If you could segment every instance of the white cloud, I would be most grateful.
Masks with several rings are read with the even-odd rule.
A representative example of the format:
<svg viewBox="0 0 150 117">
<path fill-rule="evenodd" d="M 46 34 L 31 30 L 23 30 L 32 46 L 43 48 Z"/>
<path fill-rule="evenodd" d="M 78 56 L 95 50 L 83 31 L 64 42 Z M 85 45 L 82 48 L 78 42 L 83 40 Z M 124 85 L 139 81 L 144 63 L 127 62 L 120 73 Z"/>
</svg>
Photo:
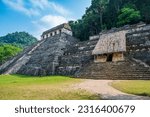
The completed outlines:
<svg viewBox="0 0 150 117">
<path fill-rule="evenodd" d="M 54 2 L 52 2 L 48 0 L 30 0 L 30 2 L 34 5 L 32 6 L 37 7 L 41 9 L 42 10 L 49 8 L 53 9 L 54 10 L 62 15 L 66 15 L 70 14 L 70 11 L 66 9 L 62 6 L 58 4 L 57 4 Z"/>
<path fill-rule="evenodd" d="M 68 20 L 64 17 L 62 16 L 58 16 L 54 15 L 56 16 L 51 15 L 47 15 L 43 17 L 40 19 L 40 21 L 41 23 L 49 27 L 53 27 L 63 23 L 66 23 L 67 21 Z"/>
<path fill-rule="evenodd" d="M 66 15 L 71 14 L 70 11 L 64 8 L 60 5 L 53 2 L 49 2 L 49 6 L 53 8 L 54 10 L 63 15 Z"/>
<path fill-rule="evenodd" d="M 56 15 L 46 15 L 44 16 L 40 19 L 36 21 L 32 21 L 32 22 L 34 25 L 36 29 L 34 32 L 36 32 L 32 35 L 35 35 L 39 40 L 41 33 L 42 35 L 42 32 L 47 30 L 58 25 L 63 24 L 61 23 L 66 23 L 70 20 L 62 16 Z"/>
<path fill-rule="evenodd" d="M 44 11 L 48 11 L 53 10 L 61 15 L 64 15 L 65 16 L 70 14 L 70 11 L 66 9 L 62 6 L 54 2 L 52 2 L 48 0 L 2 0 L 3 2 L 4 3 L 9 6 L 15 10 L 22 12 L 29 16 L 39 15 L 43 13 Z"/>
<path fill-rule="evenodd" d="M 22 0 L 2 0 L 3 2 L 15 10 L 25 13 L 25 14 L 30 16 L 33 15 L 39 15 L 39 11 L 37 10 L 32 9 L 34 8 L 26 8 L 24 5 L 24 1 Z"/>
<path fill-rule="evenodd" d="M 39 16 L 33 18 L 32 21 L 33 26 L 32 27 L 33 29 L 31 33 L 36 37 L 39 39 L 40 39 L 40 34 L 41 36 L 42 32 L 60 24 L 68 22 L 68 21 L 72 19 L 68 16 L 71 15 L 70 11 L 66 9 L 62 6 L 56 3 L 49 0 L 2 0 L 6 5 L 15 10 L 23 13 L 28 16 Z M 55 13 L 55 15 L 52 15 L 52 13 Z M 50 15 L 45 15 L 48 14 Z"/>
<path fill-rule="evenodd" d="M 43 10 L 49 8 L 49 1 L 47 0 L 29 0 L 29 3 L 33 6 L 31 7 L 37 8 L 41 10 Z"/>
</svg>

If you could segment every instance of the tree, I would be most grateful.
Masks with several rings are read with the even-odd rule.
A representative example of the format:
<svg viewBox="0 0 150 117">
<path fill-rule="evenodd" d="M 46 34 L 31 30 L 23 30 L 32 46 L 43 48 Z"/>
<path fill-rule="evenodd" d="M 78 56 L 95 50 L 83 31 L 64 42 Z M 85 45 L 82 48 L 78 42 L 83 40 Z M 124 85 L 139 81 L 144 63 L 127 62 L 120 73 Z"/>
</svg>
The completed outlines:
<svg viewBox="0 0 150 117">
<path fill-rule="evenodd" d="M 117 24 L 118 26 L 122 26 L 128 24 L 134 24 L 139 22 L 141 18 L 140 12 L 139 11 L 134 9 L 134 8 L 133 8 L 126 7 L 122 8 L 119 15 L 118 16 L 118 20 Z"/>
<path fill-rule="evenodd" d="M 99 15 L 100 19 L 100 27 L 102 31 L 103 28 L 103 15 L 106 10 L 107 6 L 109 2 L 109 0 L 92 0 L 92 4 L 90 9 L 94 12 L 92 13 L 95 13 Z"/>
<path fill-rule="evenodd" d="M 109 29 L 110 29 L 114 27 L 119 27 L 128 24 L 134 24 L 139 22 L 140 20 L 147 23 L 150 23 L 150 0 L 92 0 L 91 5 L 91 6 L 86 9 L 85 13 L 82 18 L 82 19 L 72 22 L 72 25 L 71 25 L 73 32 L 74 36 L 78 38 L 83 41 L 88 40 L 90 36 L 98 34 L 102 31 L 100 30 Z"/>
<path fill-rule="evenodd" d="M 0 43 L 11 44 L 12 46 L 12 44 L 19 47 L 23 48 L 28 46 L 31 45 L 37 41 L 37 39 L 31 35 L 25 32 L 14 32 L 16 33 L 7 34 L 6 36 L 0 37 Z"/>
<path fill-rule="evenodd" d="M 1 64 L 7 60 L 8 59 L 14 56 L 20 52 L 22 51 L 22 49 L 15 46 L 13 46 L 9 44 L 1 44 L 0 47 L 0 64 Z"/>
<path fill-rule="evenodd" d="M 146 23 L 150 23 L 150 4 L 149 6 L 145 5 L 142 5 L 141 11 L 142 13 L 141 12 L 143 19 L 142 17 L 143 21 L 145 21 Z"/>
</svg>

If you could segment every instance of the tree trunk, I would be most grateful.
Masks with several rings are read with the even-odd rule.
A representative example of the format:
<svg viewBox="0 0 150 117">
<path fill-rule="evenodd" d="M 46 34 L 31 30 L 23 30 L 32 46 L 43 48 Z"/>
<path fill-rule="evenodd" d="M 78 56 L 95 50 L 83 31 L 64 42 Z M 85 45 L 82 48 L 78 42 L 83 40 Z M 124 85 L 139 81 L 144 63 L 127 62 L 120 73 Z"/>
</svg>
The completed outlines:
<svg viewBox="0 0 150 117">
<path fill-rule="evenodd" d="M 100 25 L 102 31 L 103 29 L 103 15 L 104 14 L 100 13 Z"/>
</svg>

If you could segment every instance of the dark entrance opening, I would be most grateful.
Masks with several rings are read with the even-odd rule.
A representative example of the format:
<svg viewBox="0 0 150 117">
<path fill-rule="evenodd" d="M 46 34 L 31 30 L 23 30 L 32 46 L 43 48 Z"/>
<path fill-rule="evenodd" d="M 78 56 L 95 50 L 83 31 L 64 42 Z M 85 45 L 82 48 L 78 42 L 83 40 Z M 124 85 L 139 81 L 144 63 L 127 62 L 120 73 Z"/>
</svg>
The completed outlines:
<svg viewBox="0 0 150 117">
<path fill-rule="evenodd" d="M 111 62 L 113 59 L 113 54 L 108 54 L 107 57 L 107 62 Z"/>
</svg>

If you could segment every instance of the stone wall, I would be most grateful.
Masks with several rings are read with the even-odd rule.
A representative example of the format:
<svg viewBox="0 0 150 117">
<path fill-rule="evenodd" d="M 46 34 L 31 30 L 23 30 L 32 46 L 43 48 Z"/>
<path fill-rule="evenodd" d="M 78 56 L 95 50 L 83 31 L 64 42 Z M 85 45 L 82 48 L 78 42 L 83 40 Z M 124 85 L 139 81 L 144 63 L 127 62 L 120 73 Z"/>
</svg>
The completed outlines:
<svg viewBox="0 0 150 117">
<path fill-rule="evenodd" d="M 68 30 L 64 28 L 63 27 L 62 32 L 67 34 L 71 36 L 73 35 L 72 31 Z"/>
<path fill-rule="evenodd" d="M 95 55 L 94 58 L 94 62 L 97 63 L 102 62 L 106 62 L 107 60 L 107 54 L 103 55 Z"/>
<path fill-rule="evenodd" d="M 100 63 L 107 62 L 113 62 L 124 61 L 124 56 L 123 52 L 120 52 L 116 53 L 108 54 L 110 53 L 106 54 L 100 55 L 94 55 L 94 62 L 97 63 L 102 62 Z"/>
<path fill-rule="evenodd" d="M 99 35 L 93 35 L 95 36 L 91 36 L 90 35 L 89 40 L 95 40 L 99 39 Z"/>
<path fill-rule="evenodd" d="M 111 60 L 115 62 L 116 60 L 116 62 L 119 61 L 124 61 L 124 56 L 122 52 L 117 52 L 119 53 L 114 53 L 113 56 L 113 60 Z"/>
<path fill-rule="evenodd" d="M 136 27 L 131 29 L 131 31 L 130 29 L 126 36 L 127 42 L 127 56 L 129 56 L 129 57 L 141 60 L 149 65 L 150 65 L 150 25 L 144 25 L 146 26 L 142 26 L 137 28 Z"/>
</svg>

